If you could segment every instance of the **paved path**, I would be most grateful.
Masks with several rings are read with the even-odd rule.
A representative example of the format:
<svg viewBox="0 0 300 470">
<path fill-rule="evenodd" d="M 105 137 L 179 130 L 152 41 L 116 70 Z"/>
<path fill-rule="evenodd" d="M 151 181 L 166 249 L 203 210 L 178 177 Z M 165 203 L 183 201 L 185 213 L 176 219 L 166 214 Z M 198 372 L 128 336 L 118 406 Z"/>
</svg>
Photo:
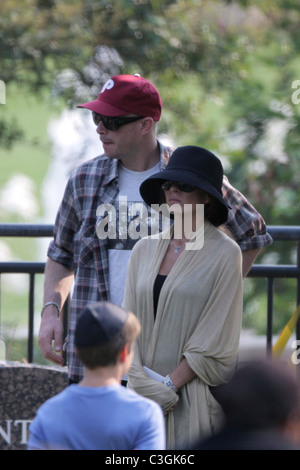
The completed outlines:
<svg viewBox="0 0 300 470">
<path fill-rule="evenodd" d="M 241 335 L 239 355 L 239 361 L 245 361 L 251 359 L 261 358 L 265 358 L 267 353 L 266 342 L 266 336 L 263 335 L 259 336 L 254 334 L 250 331 L 246 330 L 243 330 Z M 285 348 L 282 354 L 281 359 L 288 361 L 290 361 L 292 355 L 295 350 L 293 346 L 293 341 L 295 341 L 295 337 L 296 336 L 292 335 Z M 276 344 L 278 337 L 277 335 L 273 337 L 273 345 Z"/>
</svg>

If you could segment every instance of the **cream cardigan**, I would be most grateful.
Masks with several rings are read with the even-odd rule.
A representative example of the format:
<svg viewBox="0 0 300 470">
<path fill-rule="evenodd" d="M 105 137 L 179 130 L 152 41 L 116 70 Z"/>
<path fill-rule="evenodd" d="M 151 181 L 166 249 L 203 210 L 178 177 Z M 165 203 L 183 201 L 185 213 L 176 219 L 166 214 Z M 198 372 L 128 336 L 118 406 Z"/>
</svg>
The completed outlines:
<svg viewBox="0 0 300 470">
<path fill-rule="evenodd" d="M 177 402 L 175 410 L 166 414 L 167 445 L 169 449 L 189 448 L 197 439 L 202 438 L 214 432 L 221 420 L 221 409 L 210 393 L 208 385 L 216 386 L 227 381 L 235 365 L 238 351 L 242 317 L 242 258 L 240 249 L 235 242 L 218 229 L 206 221 L 204 228 L 204 245 L 198 249 L 196 244 L 193 250 L 185 250 L 178 259 L 166 279 L 160 293 L 155 322 L 153 308 L 153 286 L 172 234 L 172 228 L 162 234 L 140 240 L 133 249 L 128 268 L 124 302 L 124 308 L 135 313 L 142 323 L 142 330 L 135 346 L 135 353 L 132 366 L 129 372 L 129 386 L 139 393 L 158 402 L 166 412 Z M 144 365 L 165 376 L 173 371 L 184 356 L 197 377 L 182 387 L 177 394 L 163 384 L 147 377 L 142 367 Z"/>
</svg>

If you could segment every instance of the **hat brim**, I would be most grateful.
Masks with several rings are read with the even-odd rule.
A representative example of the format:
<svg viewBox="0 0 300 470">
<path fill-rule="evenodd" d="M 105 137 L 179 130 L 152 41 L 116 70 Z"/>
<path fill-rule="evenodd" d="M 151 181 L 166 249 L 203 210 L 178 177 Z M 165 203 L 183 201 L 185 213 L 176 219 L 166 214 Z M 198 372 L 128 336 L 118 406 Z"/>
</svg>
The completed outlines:
<svg viewBox="0 0 300 470">
<path fill-rule="evenodd" d="M 218 213 L 217 216 L 218 223 L 215 225 L 221 225 L 226 222 L 228 215 L 228 210 L 232 208 L 227 203 L 218 189 L 214 187 L 210 181 L 199 176 L 189 171 L 172 169 L 166 169 L 158 173 L 154 174 L 143 182 L 140 187 L 140 194 L 148 206 L 159 205 L 162 203 L 162 197 L 161 182 L 169 180 L 188 184 L 204 191 L 213 196 L 219 204 L 217 204 L 216 209 Z"/>
<path fill-rule="evenodd" d="M 116 107 L 104 102 L 97 99 L 92 101 L 77 105 L 77 108 L 85 108 L 95 112 L 104 116 L 115 117 L 124 115 L 130 113 L 129 111 L 122 109 Z"/>
</svg>

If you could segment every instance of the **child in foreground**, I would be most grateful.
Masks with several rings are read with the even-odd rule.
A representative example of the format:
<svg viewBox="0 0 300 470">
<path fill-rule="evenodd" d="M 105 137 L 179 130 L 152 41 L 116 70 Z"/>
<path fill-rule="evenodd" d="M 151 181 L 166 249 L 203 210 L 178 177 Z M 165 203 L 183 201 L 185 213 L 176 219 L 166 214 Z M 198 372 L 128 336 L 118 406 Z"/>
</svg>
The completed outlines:
<svg viewBox="0 0 300 470">
<path fill-rule="evenodd" d="M 133 356 L 133 345 L 140 332 L 140 324 L 135 315 L 109 302 L 96 302 L 85 307 L 78 321 L 75 334 L 75 344 L 78 356 L 84 366 L 85 372 L 83 380 L 78 384 L 72 384 L 57 395 L 46 401 L 38 410 L 35 418 L 31 424 L 28 445 L 29 450 L 141 450 L 165 450 L 165 437 L 164 418 L 161 408 L 154 402 L 121 385 L 121 380 L 130 368 Z"/>
</svg>

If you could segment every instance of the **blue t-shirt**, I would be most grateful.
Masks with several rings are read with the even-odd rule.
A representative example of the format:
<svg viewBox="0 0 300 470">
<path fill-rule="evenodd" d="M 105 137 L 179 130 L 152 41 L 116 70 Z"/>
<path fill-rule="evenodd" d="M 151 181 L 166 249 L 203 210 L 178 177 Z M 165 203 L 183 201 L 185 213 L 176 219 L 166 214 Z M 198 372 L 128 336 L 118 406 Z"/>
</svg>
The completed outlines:
<svg viewBox="0 0 300 470">
<path fill-rule="evenodd" d="M 84 387 L 74 383 L 54 397 L 46 401 L 38 410 L 36 415 L 29 428 L 30 434 L 28 442 L 28 449 L 95 450 L 165 450 L 165 436 L 164 419 L 162 411 L 158 404 L 137 394 L 133 391 L 120 385 L 116 385 L 101 387 Z"/>
</svg>

